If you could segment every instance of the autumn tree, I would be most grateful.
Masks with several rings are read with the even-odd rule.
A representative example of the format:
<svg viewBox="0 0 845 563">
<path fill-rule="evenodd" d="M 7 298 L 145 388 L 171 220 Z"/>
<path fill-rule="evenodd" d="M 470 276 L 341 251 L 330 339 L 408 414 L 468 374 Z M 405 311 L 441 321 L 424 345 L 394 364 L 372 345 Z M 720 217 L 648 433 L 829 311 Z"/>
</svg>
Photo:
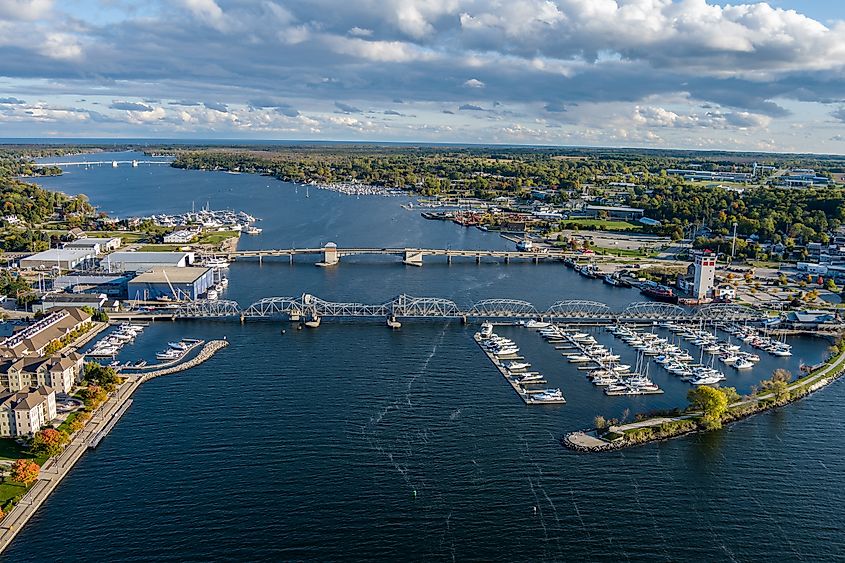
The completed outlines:
<svg viewBox="0 0 845 563">
<path fill-rule="evenodd" d="M 47 428 L 36 433 L 33 438 L 30 445 L 30 451 L 35 455 L 45 455 L 48 457 L 52 457 L 61 453 L 69 438 L 66 432 L 56 430 L 51 428 Z"/>
<path fill-rule="evenodd" d="M 776 401 L 781 401 L 789 397 L 789 392 L 788 383 L 792 378 L 792 374 L 787 369 L 779 368 L 773 371 L 771 379 L 761 381 L 761 388 L 772 394 Z"/>
<path fill-rule="evenodd" d="M 37 480 L 40 470 L 40 466 L 36 463 L 30 460 L 24 459 L 18 459 L 11 465 L 11 479 L 26 486 L 29 486 Z"/>
</svg>

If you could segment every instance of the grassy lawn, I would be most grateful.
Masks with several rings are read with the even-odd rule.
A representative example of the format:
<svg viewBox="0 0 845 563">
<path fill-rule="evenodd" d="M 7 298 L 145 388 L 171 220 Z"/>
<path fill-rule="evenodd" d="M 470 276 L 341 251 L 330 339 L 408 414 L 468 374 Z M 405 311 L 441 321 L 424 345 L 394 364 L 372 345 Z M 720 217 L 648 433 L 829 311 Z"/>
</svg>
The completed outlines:
<svg viewBox="0 0 845 563">
<path fill-rule="evenodd" d="M 619 249 L 599 247 L 592 246 L 591 248 L 596 254 L 613 256 L 632 257 L 649 257 L 656 256 L 657 252 L 644 252 L 639 250 L 623 249 Z"/>
<path fill-rule="evenodd" d="M 0 483 L 0 506 L 5 507 L 9 500 L 23 495 L 28 490 L 25 486 L 8 481 Z"/>
<path fill-rule="evenodd" d="M 642 225 L 618 220 L 610 220 L 578 218 L 574 219 L 568 219 L 561 221 L 564 228 L 569 228 L 574 225 L 585 228 L 594 228 L 598 230 L 602 229 L 609 231 L 638 231 L 642 230 Z"/>
<path fill-rule="evenodd" d="M 148 245 L 144 245 L 138 248 L 137 251 L 142 252 L 174 252 L 179 251 L 180 247 L 185 245 L 176 245 L 154 244 L 150 244 Z"/>
<path fill-rule="evenodd" d="M 239 231 L 222 231 L 218 232 L 214 232 L 204 233 L 196 243 L 203 244 L 218 245 L 227 239 L 240 236 Z"/>
<path fill-rule="evenodd" d="M 71 432 L 69 428 L 71 423 L 80 415 L 80 411 L 76 411 L 69 414 L 65 421 L 60 424 L 57 429 L 60 431 L 64 431 L 70 434 Z"/>
<path fill-rule="evenodd" d="M 33 456 L 28 453 L 11 438 L 2 438 L 0 441 L 0 459 L 14 460 L 22 458 L 32 458 Z"/>
</svg>

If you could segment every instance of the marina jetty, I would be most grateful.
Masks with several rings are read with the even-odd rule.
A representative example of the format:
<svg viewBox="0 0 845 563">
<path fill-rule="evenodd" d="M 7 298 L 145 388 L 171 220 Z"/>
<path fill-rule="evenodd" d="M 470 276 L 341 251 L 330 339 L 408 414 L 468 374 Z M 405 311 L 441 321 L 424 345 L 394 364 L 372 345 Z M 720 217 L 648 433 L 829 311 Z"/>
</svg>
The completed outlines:
<svg viewBox="0 0 845 563">
<path fill-rule="evenodd" d="M 41 468 L 38 479 L 16 505 L 5 516 L 0 523 L 0 554 L 6 548 L 88 449 L 95 448 L 112 429 L 120 418 L 132 404 L 132 396 L 142 384 L 154 378 L 180 372 L 196 366 L 208 360 L 217 352 L 228 345 L 228 340 L 213 340 L 206 343 L 195 357 L 181 363 L 146 373 L 128 376 L 117 390 L 93 414 L 83 428 L 71 435 L 70 442 L 60 454 L 47 460 Z"/>
<path fill-rule="evenodd" d="M 840 351 L 821 366 L 791 383 L 768 387 L 756 394 L 728 404 L 723 412 L 718 413 L 715 425 L 713 421 L 713 414 L 692 407 L 685 412 L 647 417 L 628 424 L 613 424 L 593 429 L 570 432 L 561 437 L 561 444 L 571 450 L 588 453 L 616 450 L 674 438 L 689 434 L 721 428 L 725 424 L 735 422 L 756 414 L 777 408 L 799 400 L 825 387 L 842 377 L 845 372 L 845 351 Z"/>
</svg>

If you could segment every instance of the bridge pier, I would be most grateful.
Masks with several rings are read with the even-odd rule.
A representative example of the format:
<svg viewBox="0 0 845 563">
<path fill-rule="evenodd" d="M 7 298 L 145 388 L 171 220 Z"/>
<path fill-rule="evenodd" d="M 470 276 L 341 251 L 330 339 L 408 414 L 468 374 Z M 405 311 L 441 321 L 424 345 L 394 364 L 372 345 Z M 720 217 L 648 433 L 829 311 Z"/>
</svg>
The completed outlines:
<svg viewBox="0 0 845 563">
<path fill-rule="evenodd" d="M 405 250 L 403 258 L 403 263 L 407 265 L 411 265 L 419 267 L 423 266 L 423 255 L 421 252 L 413 250 Z"/>
<path fill-rule="evenodd" d="M 510 258 L 509 256 L 505 256 L 504 261 L 505 264 L 509 264 L 510 262 Z"/>
<path fill-rule="evenodd" d="M 322 267 L 333 266 L 339 263 L 339 255 L 337 249 L 337 245 L 332 242 L 328 242 L 323 248 L 323 260 L 315 265 Z"/>
<path fill-rule="evenodd" d="M 450 265 L 452 264 L 452 257 L 451 255 L 447 255 L 447 264 Z"/>
<path fill-rule="evenodd" d="M 481 258 L 480 256 L 476 256 L 475 260 L 476 262 L 476 264 L 480 264 L 481 260 Z"/>
</svg>

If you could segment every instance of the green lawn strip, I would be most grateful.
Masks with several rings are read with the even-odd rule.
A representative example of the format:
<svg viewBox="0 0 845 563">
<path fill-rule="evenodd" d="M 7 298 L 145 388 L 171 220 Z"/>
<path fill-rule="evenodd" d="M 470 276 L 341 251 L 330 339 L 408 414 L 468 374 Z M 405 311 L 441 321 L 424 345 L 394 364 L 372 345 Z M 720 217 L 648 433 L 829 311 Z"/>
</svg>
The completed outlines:
<svg viewBox="0 0 845 563">
<path fill-rule="evenodd" d="M 24 458 L 33 458 L 34 456 L 29 453 L 12 438 L 0 438 L 0 459 L 13 460 Z"/>
<path fill-rule="evenodd" d="M 642 226 L 625 221 L 596 219 L 574 218 L 572 219 L 566 219 L 561 221 L 563 228 L 569 228 L 569 225 L 576 225 L 579 227 L 594 227 L 599 231 L 602 227 L 607 231 L 621 231 L 642 230 Z"/>
<path fill-rule="evenodd" d="M 204 233 L 196 243 L 203 244 L 213 244 L 211 245 L 219 244 L 230 238 L 241 236 L 239 231 L 217 231 L 215 232 Z"/>
</svg>

